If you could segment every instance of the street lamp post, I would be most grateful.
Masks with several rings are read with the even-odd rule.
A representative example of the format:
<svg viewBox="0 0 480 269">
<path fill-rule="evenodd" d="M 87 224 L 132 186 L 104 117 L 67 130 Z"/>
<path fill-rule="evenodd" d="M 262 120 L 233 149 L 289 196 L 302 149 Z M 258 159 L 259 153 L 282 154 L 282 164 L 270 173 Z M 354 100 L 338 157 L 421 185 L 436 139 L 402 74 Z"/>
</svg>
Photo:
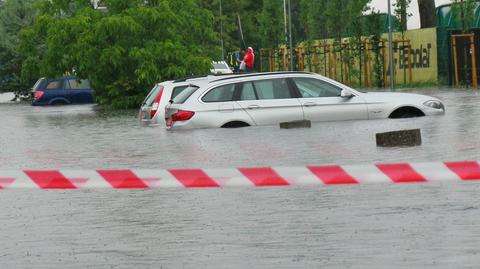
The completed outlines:
<svg viewBox="0 0 480 269">
<path fill-rule="evenodd" d="M 388 0 L 388 31 L 389 55 L 389 59 L 390 79 L 390 88 L 393 92 L 394 90 L 394 72 L 393 55 L 392 36 L 392 28 L 391 9 L 391 0 Z"/>
</svg>

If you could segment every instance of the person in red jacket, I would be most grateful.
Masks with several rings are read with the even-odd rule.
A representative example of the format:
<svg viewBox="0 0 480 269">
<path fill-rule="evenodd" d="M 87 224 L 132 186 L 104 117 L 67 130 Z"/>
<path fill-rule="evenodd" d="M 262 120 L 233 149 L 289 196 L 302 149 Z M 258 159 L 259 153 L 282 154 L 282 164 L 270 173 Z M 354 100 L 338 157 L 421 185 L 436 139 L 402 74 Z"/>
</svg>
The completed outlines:
<svg viewBox="0 0 480 269">
<path fill-rule="evenodd" d="M 252 47 L 248 47 L 248 52 L 246 56 L 244 57 L 243 61 L 244 61 L 248 72 L 254 71 L 254 59 L 255 57 L 254 52 Z"/>
</svg>

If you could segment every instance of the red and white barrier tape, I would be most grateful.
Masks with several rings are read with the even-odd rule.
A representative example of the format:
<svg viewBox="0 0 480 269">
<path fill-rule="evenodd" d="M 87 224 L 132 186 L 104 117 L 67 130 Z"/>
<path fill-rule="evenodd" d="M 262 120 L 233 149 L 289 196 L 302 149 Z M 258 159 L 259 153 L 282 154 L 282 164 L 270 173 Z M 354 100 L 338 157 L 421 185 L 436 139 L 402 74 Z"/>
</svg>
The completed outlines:
<svg viewBox="0 0 480 269">
<path fill-rule="evenodd" d="M 463 162 L 412 163 L 363 165 L 340 165 L 296 167 L 275 167 L 253 168 L 223 169 L 183 169 L 161 170 L 95 170 L 86 171 L 60 170 L 48 170 L 0 171 L 0 189 L 30 188 L 37 189 L 59 189 L 128 188 L 162 188 L 169 187 L 190 188 L 247 186 L 252 187 L 275 186 L 328 185 L 349 184 L 386 183 L 411 183 L 437 181 L 461 181 L 480 180 L 480 164 L 475 161 L 465 161 Z"/>
</svg>

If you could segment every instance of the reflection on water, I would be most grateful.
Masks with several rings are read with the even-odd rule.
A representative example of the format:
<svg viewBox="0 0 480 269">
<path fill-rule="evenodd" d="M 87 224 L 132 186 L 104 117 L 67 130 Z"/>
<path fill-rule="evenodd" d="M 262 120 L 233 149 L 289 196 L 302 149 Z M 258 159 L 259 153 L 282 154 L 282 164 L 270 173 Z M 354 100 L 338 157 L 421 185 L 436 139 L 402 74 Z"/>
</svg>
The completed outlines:
<svg viewBox="0 0 480 269">
<path fill-rule="evenodd" d="M 443 100 L 448 108 L 445 116 L 409 119 L 313 123 L 311 129 L 280 130 L 278 126 L 268 126 L 234 129 L 208 129 L 174 132 L 168 132 L 161 126 L 144 128 L 138 124 L 137 111 L 115 112 L 100 112 L 93 106 L 33 107 L 26 105 L 0 105 L 0 124 L 6 128 L 0 128 L 0 168 L 6 169 L 31 168 L 167 168 L 190 167 L 220 167 L 331 164 L 413 161 L 434 161 L 476 159 L 480 148 L 479 136 L 480 126 L 478 105 L 480 98 L 475 91 L 436 91 L 426 92 Z M 412 148 L 376 148 L 375 133 L 407 128 L 421 128 L 424 145 Z"/>
<path fill-rule="evenodd" d="M 135 190 L 42 191 L 22 190 L 0 192 L 0 268 L 276 268 L 476 268 L 480 261 L 478 246 L 480 239 L 478 194 L 480 187 L 478 183 L 453 184 L 442 182 L 424 184 L 345 186 L 338 187 L 181 190 L 172 189 Z M 140 128 L 136 111 L 118 112 L 101 112 L 94 106 L 39 107 L 8 104 L 0 104 L 0 169 L 50 169 L 143 168 L 284 166 L 296 165 L 420 161 L 477 160 L 480 151 L 479 95 L 474 91 L 449 91 L 436 90 L 427 92 L 445 101 L 447 111 L 445 116 L 410 119 L 313 123 L 311 129 L 280 130 L 278 126 L 255 127 L 238 129 L 208 129 L 169 133 L 160 127 Z M 421 128 L 423 145 L 411 148 L 376 148 L 375 133 L 406 128 Z"/>
</svg>

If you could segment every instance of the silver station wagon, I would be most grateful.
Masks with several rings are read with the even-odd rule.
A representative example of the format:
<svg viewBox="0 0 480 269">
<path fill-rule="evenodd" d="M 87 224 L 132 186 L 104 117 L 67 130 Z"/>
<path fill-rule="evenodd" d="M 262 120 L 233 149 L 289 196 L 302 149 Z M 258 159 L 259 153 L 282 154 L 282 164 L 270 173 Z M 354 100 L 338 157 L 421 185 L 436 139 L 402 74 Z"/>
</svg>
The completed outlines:
<svg viewBox="0 0 480 269">
<path fill-rule="evenodd" d="M 262 125 L 270 125 L 299 120 L 309 120 L 313 122 L 389 118 L 400 118 L 417 117 L 429 115 L 441 115 L 445 113 L 445 108 L 442 102 L 436 98 L 429 96 L 417 94 L 390 92 L 377 92 L 367 93 L 359 92 L 338 82 L 314 73 L 296 72 L 276 72 L 271 73 L 256 73 L 201 80 L 191 84 L 166 105 L 165 110 L 166 125 L 168 129 L 212 128 L 218 127 L 229 128 Z"/>
</svg>

